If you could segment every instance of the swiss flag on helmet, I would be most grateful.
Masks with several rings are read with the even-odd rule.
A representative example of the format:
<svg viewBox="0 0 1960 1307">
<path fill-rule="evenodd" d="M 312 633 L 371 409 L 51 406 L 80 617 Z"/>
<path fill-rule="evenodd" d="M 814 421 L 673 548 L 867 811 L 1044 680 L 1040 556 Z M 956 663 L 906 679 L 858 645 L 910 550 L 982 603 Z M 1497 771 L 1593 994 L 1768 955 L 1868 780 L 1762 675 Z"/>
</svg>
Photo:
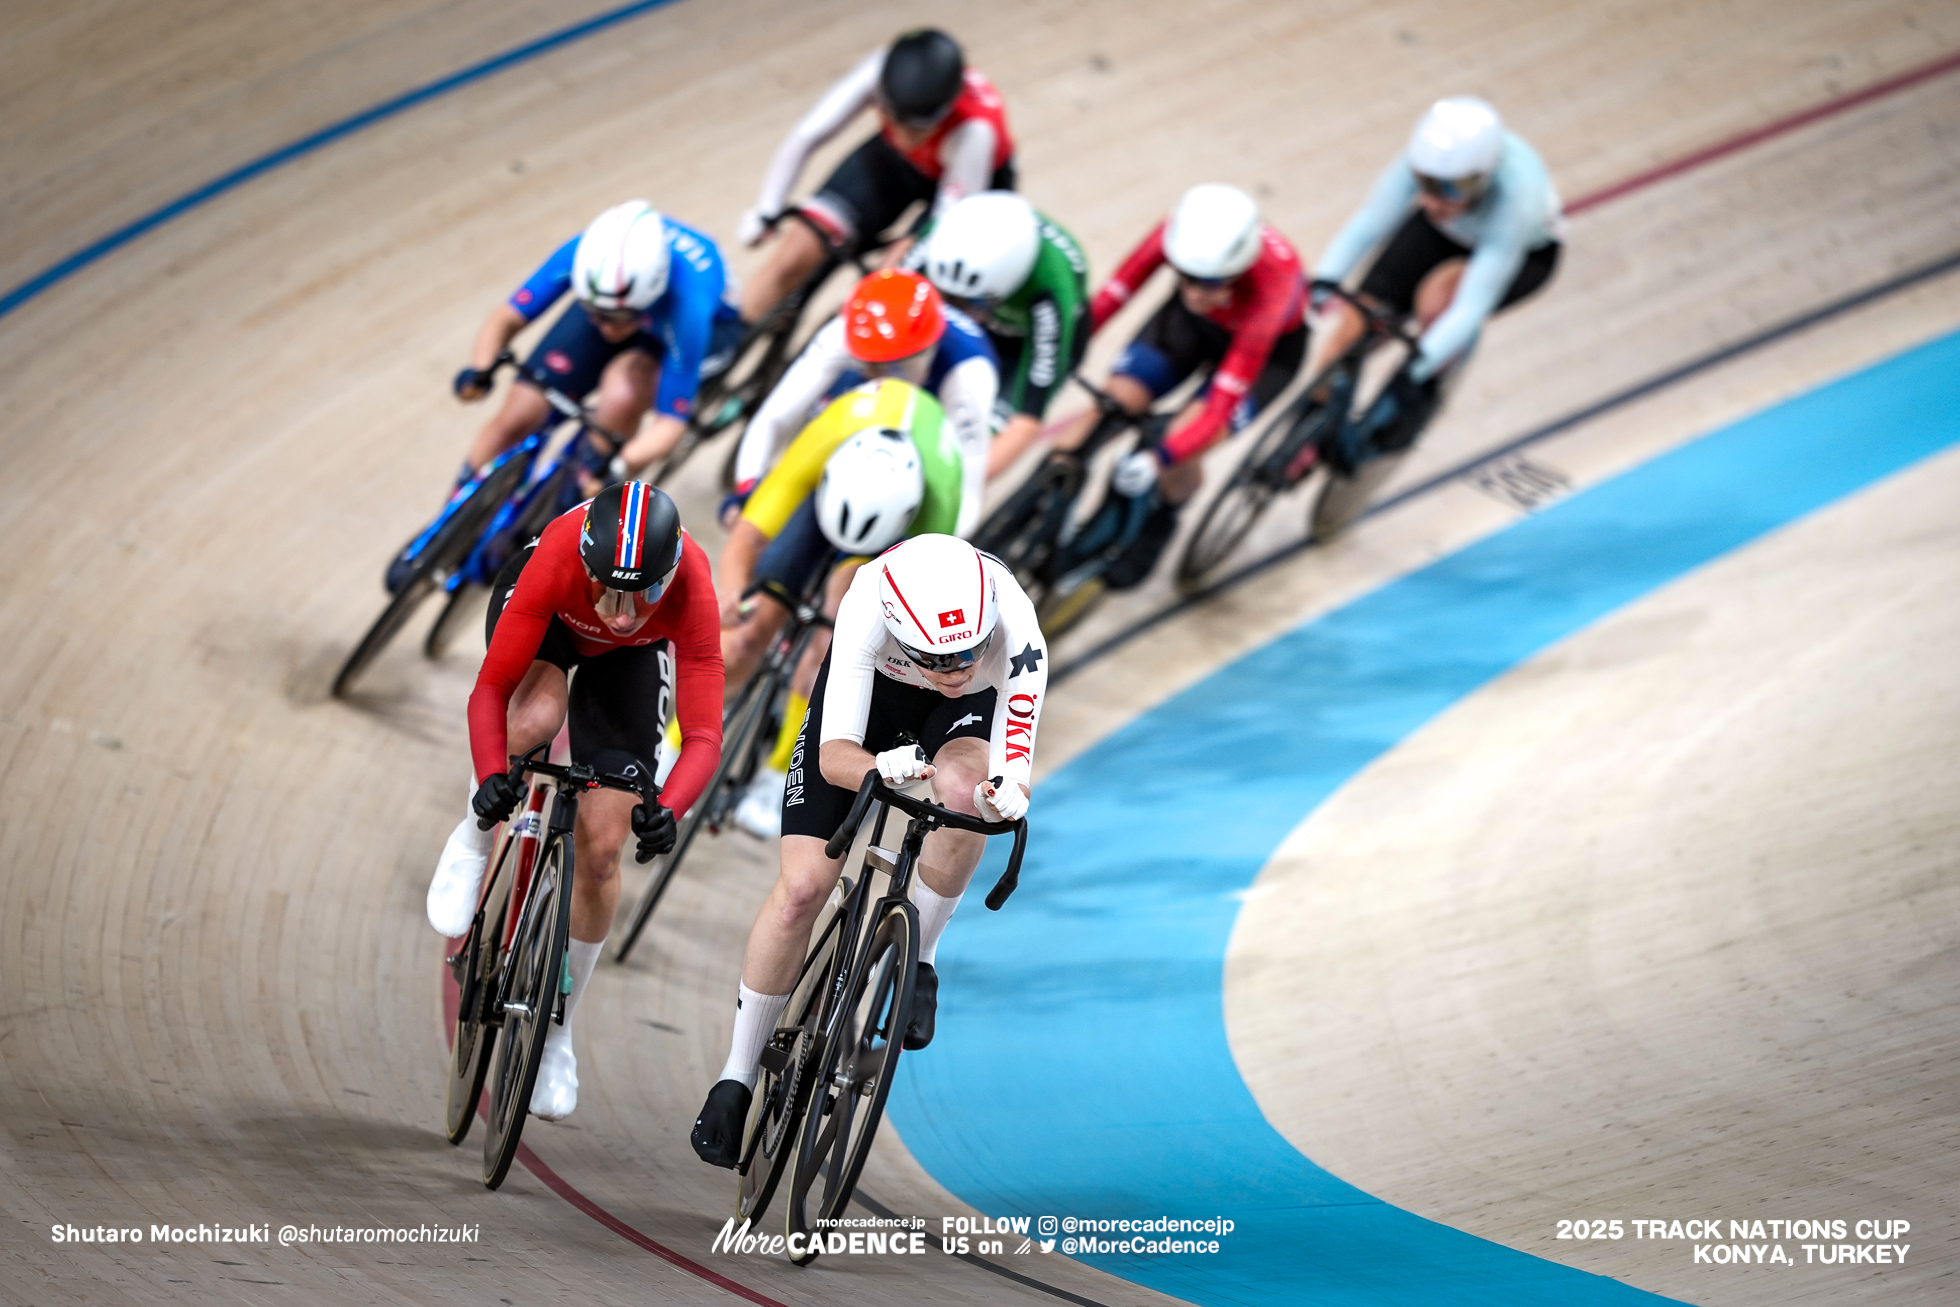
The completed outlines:
<svg viewBox="0 0 1960 1307">
<path fill-rule="evenodd" d="M 939 613 L 938 618 L 941 629 L 965 625 L 964 610 L 958 608 Z"/>
</svg>

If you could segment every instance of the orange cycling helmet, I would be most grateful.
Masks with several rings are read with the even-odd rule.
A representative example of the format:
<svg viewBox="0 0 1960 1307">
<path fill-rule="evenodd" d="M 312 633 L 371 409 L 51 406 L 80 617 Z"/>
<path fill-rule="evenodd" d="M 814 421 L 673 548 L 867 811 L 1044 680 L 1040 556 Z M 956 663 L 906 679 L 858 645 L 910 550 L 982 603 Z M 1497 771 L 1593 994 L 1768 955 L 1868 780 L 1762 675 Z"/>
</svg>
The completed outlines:
<svg viewBox="0 0 1960 1307">
<path fill-rule="evenodd" d="M 922 352 L 936 344 L 946 328 L 943 307 L 938 291 L 923 277 L 913 272 L 888 269 L 869 274 L 855 287 L 843 310 L 847 348 L 852 356 L 863 362 L 894 362 Z"/>
</svg>

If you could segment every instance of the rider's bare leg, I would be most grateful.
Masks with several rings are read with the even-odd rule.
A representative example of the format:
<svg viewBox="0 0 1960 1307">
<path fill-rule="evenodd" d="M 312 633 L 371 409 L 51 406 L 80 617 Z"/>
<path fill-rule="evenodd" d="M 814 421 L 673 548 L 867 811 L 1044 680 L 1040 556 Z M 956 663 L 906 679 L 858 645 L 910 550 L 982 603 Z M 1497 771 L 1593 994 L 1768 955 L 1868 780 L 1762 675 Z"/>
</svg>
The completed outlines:
<svg viewBox="0 0 1960 1307">
<path fill-rule="evenodd" d="M 739 625 L 721 630 L 721 645 L 725 674 L 726 696 L 730 701 L 740 692 L 789 617 L 788 610 L 770 594 L 760 591 L 750 597 L 753 607 Z"/>
<path fill-rule="evenodd" d="M 1307 377 L 1317 377 L 1335 360 L 1341 357 L 1361 339 L 1366 325 L 1361 313 L 1351 304 L 1342 299 L 1329 298 L 1309 321 L 1310 330 L 1309 347 L 1303 367 Z"/>
<path fill-rule="evenodd" d="M 1035 443 L 1040 431 L 1040 419 L 1032 415 L 1017 413 L 1006 422 L 994 438 L 989 450 L 988 475 L 990 480 L 1006 471 Z"/>
<path fill-rule="evenodd" d="M 520 381 L 510 387 L 499 410 L 477 433 L 466 454 L 470 467 L 479 470 L 503 452 L 514 446 L 543 423 L 551 411 L 541 391 Z"/>
<path fill-rule="evenodd" d="M 1467 266 L 1467 259 L 1455 258 L 1443 262 L 1431 270 L 1419 284 L 1415 298 L 1415 314 L 1421 326 L 1426 329 L 1445 312 L 1454 298 Z"/>
<path fill-rule="evenodd" d="M 1126 412 L 1141 413 L 1148 409 L 1155 398 L 1143 383 L 1135 378 L 1122 374 L 1111 375 L 1105 385 L 1105 392 Z M 1073 450 L 1080 447 L 1100 420 L 1101 412 L 1093 407 L 1078 416 L 1060 430 L 1054 443 L 1058 450 Z"/>
<path fill-rule="evenodd" d="M 599 425 L 631 442 L 653 400 L 659 373 L 658 363 L 642 349 L 629 349 L 614 357 L 603 370 L 594 404 L 594 417 Z"/>
<path fill-rule="evenodd" d="M 774 244 L 762 268 L 750 277 L 743 289 L 741 313 L 745 322 L 756 323 L 785 296 L 798 287 L 821 263 L 825 254 L 825 243 L 809 225 L 796 219 L 786 219 L 777 227 Z"/>
</svg>

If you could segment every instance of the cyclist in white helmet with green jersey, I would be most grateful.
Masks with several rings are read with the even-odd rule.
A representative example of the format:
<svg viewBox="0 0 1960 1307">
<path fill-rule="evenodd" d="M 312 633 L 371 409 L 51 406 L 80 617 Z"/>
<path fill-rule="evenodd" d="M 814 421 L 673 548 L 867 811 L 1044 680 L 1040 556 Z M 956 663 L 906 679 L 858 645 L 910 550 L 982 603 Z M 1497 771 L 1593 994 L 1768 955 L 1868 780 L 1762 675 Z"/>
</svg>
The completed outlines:
<svg viewBox="0 0 1960 1307">
<path fill-rule="evenodd" d="M 990 478 L 1010 466 L 1034 441 L 1047 408 L 1080 359 L 1088 337 L 1088 261 L 1073 236 L 1018 195 L 1007 191 L 988 191 L 962 199 L 929 227 L 909 260 L 949 299 L 983 327 L 998 356 L 1001 382 L 997 413 L 1004 419 L 989 453 Z"/>
</svg>

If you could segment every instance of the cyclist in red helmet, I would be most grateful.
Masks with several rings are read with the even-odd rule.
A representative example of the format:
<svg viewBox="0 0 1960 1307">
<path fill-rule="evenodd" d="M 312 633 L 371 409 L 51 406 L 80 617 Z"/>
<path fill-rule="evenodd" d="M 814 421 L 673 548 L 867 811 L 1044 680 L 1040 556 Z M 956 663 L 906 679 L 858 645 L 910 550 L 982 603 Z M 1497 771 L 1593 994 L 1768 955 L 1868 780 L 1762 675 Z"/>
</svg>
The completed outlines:
<svg viewBox="0 0 1960 1307">
<path fill-rule="evenodd" d="M 630 480 L 561 515 L 502 571 L 493 590 L 487 620 L 488 650 L 468 705 L 475 791 L 470 810 L 449 837 L 427 895 L 430 924 L 452 939 L 468 932 L 494 838 L 478 821 L 506 821 L 523 795 L 506 770 L 509 757 L 549 740 L 569 724 L 572 759 L 629 776 L 656 758 L 666 717 L 677 709 L 683 744 L 655 807 L 640 804 L 631 793 L 596 789 L 579 804 L 568 957 L 572 981 L 562 1023 L 549 1031 L 530 1111 L 546 1119 L 561 1119 L 576 1106 L 578 1081 L 571 1039 L 573 1018 L 612 921 L 619 897 L 618 859 L 630 831 L 640 861 L 672 849 L 677 820 L 699 796 L 720 759 L 723 674 L 714 591 L 706 554 L 680 527 L 677 511 L 664 491 Z"/>
<path fill-rule="evenodd" d="M 882 130 L 861 144 L 834 170 L 816 194 L 798 207 L 825 235 L 794 221 L 777 224 L 777 244 L 764 268 L 748 280 L 743 296 L 742 317 L 754 323 L 816 268 L 824 256 L 824 239 L 845 246 L 884 232 L 914 202 L 924 202 L 938 215 L 969 193 L 1015 188 L 1014 148 L 1000 95 L 986 78 L 966 65 L 960 46 L 943 31 L 927 28 L 905 32 L 886 47 L 872 52 L 830 90 L 791 131 L 772 160 L 756 204 L 739 219 L 737 237 L 748 247 L 759 244 L 788 205 L 788 196 L 809 156 L 866 109 L 876 108 Z"/>
</svg>

